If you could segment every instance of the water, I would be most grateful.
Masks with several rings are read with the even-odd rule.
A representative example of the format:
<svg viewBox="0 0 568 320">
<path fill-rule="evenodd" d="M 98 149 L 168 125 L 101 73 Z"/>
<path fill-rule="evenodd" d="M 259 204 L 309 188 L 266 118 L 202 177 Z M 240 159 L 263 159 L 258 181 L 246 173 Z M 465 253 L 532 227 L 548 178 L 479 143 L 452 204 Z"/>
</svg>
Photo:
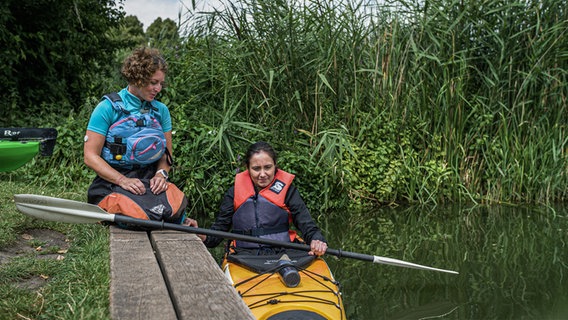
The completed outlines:
<svg viewBox="0 0 568 320">
<path fill-rule="evenodd" d="M 397 267 L 347 259 L 326 258 L 342 288 L 348 319 L 568 319 L 568 208 L 559 207 L 554 210 L 543 207 L 480 206 L 476 207 L 449 206 L 432 208 L 400 208 L 336 214 L 319 222 L 333 248 L 393 258 L 434 267 L 459 271 L 459 275 Z"/>
</svg>

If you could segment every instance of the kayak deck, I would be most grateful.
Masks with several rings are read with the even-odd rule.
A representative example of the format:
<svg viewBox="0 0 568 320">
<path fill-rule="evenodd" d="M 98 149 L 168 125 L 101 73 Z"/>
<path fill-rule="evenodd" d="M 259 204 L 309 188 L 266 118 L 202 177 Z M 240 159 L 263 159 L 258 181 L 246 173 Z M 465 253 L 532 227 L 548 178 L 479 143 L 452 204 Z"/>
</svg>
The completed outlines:
<svg viewBox="0 0 568 320">
<path fill-rule="evenodd" d="M 39 152 L 39 148 L 40 142 L 36 141 L 10 141 L 0 140 L 0 171 L 11 171 L 17 169 L 22 166 L 29 161 Z"/>
<path fill-rule="evenodd" d="M 19 168 L 31 160 L 39 153 L 43 156 L 51 156 L 54 148 L 57 135 L 57 130 L 53 128 L 0 128 L 0 172 L 7 171 L 11 171 Z"/>
<path fill-rule="evenodd" d="M 224 260 L 222 267 L 225 274 L 257 319 L 262 320 L 295 319 L 346 319 L 339 284 L 334 278 L 326 262 L 322 258 L 317 258 L 305 268 L 297 268 L 301 281 L 294 287 L 287 287 L 281 278 L 276 267 L 267 272 L 258 273 L 242 265 Z"/>
</svg>

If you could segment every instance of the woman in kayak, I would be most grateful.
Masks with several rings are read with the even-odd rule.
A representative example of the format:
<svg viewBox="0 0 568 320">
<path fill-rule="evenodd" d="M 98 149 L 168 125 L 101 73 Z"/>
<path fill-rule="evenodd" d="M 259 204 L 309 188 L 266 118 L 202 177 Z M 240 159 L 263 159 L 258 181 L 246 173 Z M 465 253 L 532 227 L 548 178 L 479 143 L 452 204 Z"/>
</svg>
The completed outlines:
<svg viewBox="0 0 568 320">
<path fill-rule="evenodd" d="M 224 196 L 219 212 L 211 229 L 225 232 L 230 230 L 234 233 L 287 242 L 297 241 L 295 232 L 290 229 L 290 222 L 300 231 L 303 239 L 311 248 L 310 254 L 319 256 L 324 254 L 327 249 L 327 244 L 320 230 L 312 218 L 297 188 L 291 184 L 295 175 L 285 172 L 277 167 L 277 155 L 271 145 L 263 141 L 252 144 L 248 149 L 245 162 L 247 170 L 236 175 L 234 186 L 228 189 Z M 274 254 L 279 252 L 280 248 L 274 248 L 255 243 L 242 241 L 234 241 L 231 245 L 233 250 L 237 253 L 258 254 Z M 224 239 L 210 236 L 201 236 L 208 248 L 217 247 Z"/>
</svg>

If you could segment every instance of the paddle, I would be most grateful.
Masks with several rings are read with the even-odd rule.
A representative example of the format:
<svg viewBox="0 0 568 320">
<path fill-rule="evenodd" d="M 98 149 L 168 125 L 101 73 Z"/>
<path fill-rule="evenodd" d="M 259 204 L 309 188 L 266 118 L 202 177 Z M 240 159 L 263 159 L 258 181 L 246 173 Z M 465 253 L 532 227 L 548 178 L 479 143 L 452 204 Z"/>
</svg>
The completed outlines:
<svg viewBox="0 0 568 320">
<path fill-rule="evenodd" d="M 310 247 L 304 244 L 283 242 L 227 232 L 192 227 L 158 221 L 138 219 L 116 214 L 109 214 L 99 207 L 88 203 L 52 197 L 29 194 L 18 194 L 14 196 L 17 209 L 27 215 L 46 220 L 70 223 L 94 223 L 103 221 L 128 224 L 155 229 L 167 229 L 228 239 L 232 239 L 304 251 L 310 251 Z M 459 274 L 455 271 L 435 268 L 389 258 L 327 248 L 326 254 L 376 263 L 417 269 Z"/>
</svg>

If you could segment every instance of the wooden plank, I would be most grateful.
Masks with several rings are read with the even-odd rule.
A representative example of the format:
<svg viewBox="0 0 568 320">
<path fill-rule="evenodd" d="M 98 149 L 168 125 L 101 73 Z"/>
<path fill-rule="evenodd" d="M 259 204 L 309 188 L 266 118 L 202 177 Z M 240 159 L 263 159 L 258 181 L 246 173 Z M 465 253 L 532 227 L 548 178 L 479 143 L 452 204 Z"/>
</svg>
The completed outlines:
<svg viewBox="0 0 568 320">
<path fill-rule="evenodd" d="M 124 230 L 111 225 L 110 230 L 110 264 L 111 274 L 110 297 L 110 306 L 111 318 L 116 320 L 125 319 L 161 319 L 168 320 L 177 318 L 173 304 L 170 299 L 165 282 L 153 251 L 147 232 Z"/>
<path fill-rule="evenodd" d="M 219 320 L 250 319 L 255 319 L 250 310 L 244 303 L 236 291 L 226 278 L 219 266 L 198 237 L 193 234 L 174 231 L 152 231 L 151 239 L 168 285 L 180 319 L 215 319 Z"/>
</svg>

